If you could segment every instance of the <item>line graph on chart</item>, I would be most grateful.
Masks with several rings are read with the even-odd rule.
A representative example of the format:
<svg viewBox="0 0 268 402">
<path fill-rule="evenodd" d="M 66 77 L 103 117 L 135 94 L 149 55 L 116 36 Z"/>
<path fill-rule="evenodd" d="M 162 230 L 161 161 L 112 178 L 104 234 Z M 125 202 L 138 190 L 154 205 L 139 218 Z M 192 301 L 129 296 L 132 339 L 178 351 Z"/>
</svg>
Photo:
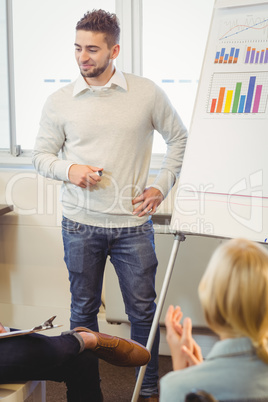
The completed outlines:
<svg viewBox="0 0 268 402">
<path fill-rule="evenodd" d="M 262 43 L 268 41 L 268 15 L 267 6 L 261 5 L 253 8 L 249 6 L 244 8 L 244 12 L 236 13 L 227 13 L 223 15 L 219 22 L 218 27 L 218 44 L 229 43 L 235 44 L 242 43 L 244 44 L 249 42 L 257 44 L 258 43 Z"/>
</svg>

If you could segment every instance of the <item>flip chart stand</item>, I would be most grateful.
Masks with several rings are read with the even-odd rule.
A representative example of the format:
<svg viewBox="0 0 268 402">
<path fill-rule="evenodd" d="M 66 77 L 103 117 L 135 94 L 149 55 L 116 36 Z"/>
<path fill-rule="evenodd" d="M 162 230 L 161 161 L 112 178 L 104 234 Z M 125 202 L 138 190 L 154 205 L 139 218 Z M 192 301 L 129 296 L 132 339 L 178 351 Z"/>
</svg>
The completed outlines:
<svg viewBox="0 0 268 402">
<path fill-rule="evenodd" d="M 151 328 L 146 347 L 151 352 L 155 337 L 163 307 L 169 284 L 173 270 L 180 243 L 185 240 L 185 235 L 181 233 L 176 233 L 174 236 L 174 241 L 169 261 L 165 275 L 158 302 Z M 141 366 L 133 394 L 131 402 L 137 402 L 139 395 L 142 383 L 145 373 L 147 366 Z"/>
</svg>

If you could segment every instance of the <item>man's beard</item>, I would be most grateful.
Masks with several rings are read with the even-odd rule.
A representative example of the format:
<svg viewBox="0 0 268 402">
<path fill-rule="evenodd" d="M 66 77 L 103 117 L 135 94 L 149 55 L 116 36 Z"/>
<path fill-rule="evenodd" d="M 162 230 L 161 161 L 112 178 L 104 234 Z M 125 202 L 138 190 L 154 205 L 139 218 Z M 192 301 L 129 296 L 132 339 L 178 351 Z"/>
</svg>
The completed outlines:
<svg viewBox="0 0 268 402">
<path fill-rule="evenodd" d="M 93 71 L 84 72 L 80 67 L 81 75 L 84 77 L 90 78 L 94 78 L 99 76 L 106 70 L 109 65 L 109 61 L 110 59 L 108 56 L 107 59 L 105 63 L 102 67 L 97 67 L 92 70 Z"/>
</svg>

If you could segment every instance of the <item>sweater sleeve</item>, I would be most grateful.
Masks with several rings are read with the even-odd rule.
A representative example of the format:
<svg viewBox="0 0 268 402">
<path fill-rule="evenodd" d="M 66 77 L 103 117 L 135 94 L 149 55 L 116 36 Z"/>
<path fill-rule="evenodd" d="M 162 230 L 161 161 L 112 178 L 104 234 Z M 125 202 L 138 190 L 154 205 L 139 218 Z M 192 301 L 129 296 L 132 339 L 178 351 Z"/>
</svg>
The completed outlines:
<svg viewBox="0 0 268 402">
<path fill-rule="evenodd" d="M 153 109 L 153 124 L 155 129 L 161 134 L 165 141 L 167 148 L 162 164 L 161 168 L 152 186 L 159 189 L 165 197 L 166 197 L 170 189 L 171 189 L 180 173 L 184 155 L 188 135 L 187 130 L 178 114 L 165 93 L 160 87 L 156 87 L 155 101 Z"/>
<path fill-rule="evenodd" d="M 36 170 L 43 176 L 57 180 L 68 181 L 68 167 L 75 162 L 64 160 L 59 157 L 59 153 L 63 150 L 65 139 L 64 126 L 59 123 L 57 116 L 57 109 L 53 101 L 53 97 L 50 95 L 45 104 L 42 113 L 39 131 L 35 143 L 33 154 L 33 164 Z"/>
</svg>

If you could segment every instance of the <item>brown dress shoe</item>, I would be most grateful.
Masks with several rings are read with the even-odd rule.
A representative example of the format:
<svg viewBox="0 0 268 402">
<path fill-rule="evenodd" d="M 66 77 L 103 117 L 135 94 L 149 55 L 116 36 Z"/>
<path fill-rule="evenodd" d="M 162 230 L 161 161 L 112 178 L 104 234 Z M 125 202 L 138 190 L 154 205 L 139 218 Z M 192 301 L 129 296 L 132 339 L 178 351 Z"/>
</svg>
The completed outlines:
<svg viewBox="0 0 268 402">
<path fill-rule="evenodd" d="M 95 348 L 90 350 L 98 357 L 102 359 L 111 364 L 118 366 L 133 367 L 146 365 L 150 361 L 151 357 L 150 352 L 142 345 L 135 341 L 92 331 L 87 328 L 82 327 L 78 327 L 73 330 L 79 332 L 86 332 L 93 333 L 97 338 L 97 344 Z"/>
</svg>

